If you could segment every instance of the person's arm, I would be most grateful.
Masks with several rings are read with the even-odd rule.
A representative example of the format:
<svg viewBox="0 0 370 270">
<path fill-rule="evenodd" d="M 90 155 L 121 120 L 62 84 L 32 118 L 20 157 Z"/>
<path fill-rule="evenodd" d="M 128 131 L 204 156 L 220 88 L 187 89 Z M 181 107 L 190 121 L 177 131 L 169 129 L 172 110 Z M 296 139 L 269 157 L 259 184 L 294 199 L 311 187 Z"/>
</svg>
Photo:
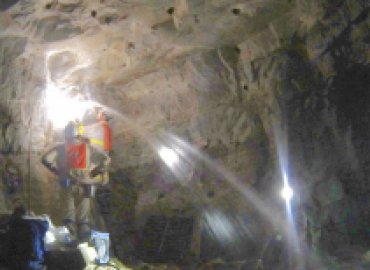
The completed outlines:
<svg viewBox="0 0 370 270">
<path fill-rule="evenodd" d="M 78 182 L 78 179 L 72 175 L 67 171 L 57 167 L 52 164 L 56 162 L 59 152 L 59 148 L 63 146 L 63 144 L 56 145 L 58 146 L 53 147 L 43 154 L 41 160 L 42 164 L 48 169 L 56 175 L 59 176 L 63 176 L 70 179 L 70 180 L 74 182 Z"/>
<path fill-rule="evenodd" d="M 53 165 L 53 162 L 55 162 L 56 157 L 58 153 L 58 149 L 59 145 L 54 147 L 53 147 L 43 154 L 41 160 L 42 164 L 53 173 L 57 175 L 61 174 L 57 167 Z"/>
<path fill-rule="evenodd" d="M 106 169 L 109 164 L 111 160 L 109 156 L 90 145 L 88 145 L 89 149 L 89 158 L 91 163 L 94 164 L 94 168 L 93 168 L 89 171 L 87 171 L 85 176 L 81 176 L 79 180 L 77 180 L 81 183 L 86 184 L 97 184 L 102 182 L 95 177 L 106 171 Z"/>
<path fill-rule="evenodd" d="M 102 155 L 101 161 L 99 163 L 94 169 L 90 171 L 90 176 L 93 178 L 97 176 L 99 174 L 105 171 L 109 164 L 110 164 L 111 160 L 109 156 L 104 153 L 100 152 L 97 152 L 101 155 Z M 97 151 L 96 148 L 95 151 Z"/>
</svg>

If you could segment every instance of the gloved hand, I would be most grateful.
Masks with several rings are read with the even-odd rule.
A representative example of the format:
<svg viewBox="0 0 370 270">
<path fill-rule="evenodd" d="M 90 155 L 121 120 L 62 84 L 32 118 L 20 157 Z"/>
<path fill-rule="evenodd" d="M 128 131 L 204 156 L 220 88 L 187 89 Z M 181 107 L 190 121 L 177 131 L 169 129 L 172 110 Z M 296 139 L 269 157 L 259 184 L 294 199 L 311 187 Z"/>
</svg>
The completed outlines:
<svg viewBox="0 0 370 270">
<path fill-rule="evenodd" d="M 101 175 L 102 178 L 101 185 L 104 186 L 108 184 L 109 184 L 109 179 L 108 172 L 106 172 Z"/>
<path fill-rule="evenodd" d="M 90 144 L 90 139 L 81 135 L 76 136 L 84 143 L 86 144 Z"/>
<path fill-rule="evenodd" d="M 89 175 L 91 178 L 95 178 L 97 175 L 101 174 L 100 168 L 98 167 L 93 168 L 95 169 L 90 170 Z"/>
<path fill-rule="evenodd" d="M 59 178 L 59 183 L 62 188 L 67 188 L 71 187 L 74 183 L 68 176 L 69 175 L 62 174 L 64 175 L 59 175 L 58 180 Z"/>
</svg>

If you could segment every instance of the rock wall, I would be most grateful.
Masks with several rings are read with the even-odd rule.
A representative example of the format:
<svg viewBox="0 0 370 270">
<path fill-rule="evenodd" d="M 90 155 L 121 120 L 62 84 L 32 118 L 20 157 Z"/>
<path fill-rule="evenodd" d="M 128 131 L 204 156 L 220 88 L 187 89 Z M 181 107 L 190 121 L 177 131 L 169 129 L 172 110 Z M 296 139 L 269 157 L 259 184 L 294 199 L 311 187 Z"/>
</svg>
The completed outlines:
<svg viewBox="0 0 370 270">
<path fill-rule="evenodd" d="M 277 194 L 282 184 L 282 165 L 285 170 L 297 195 L 294 203 L 303 209 L 316 204 L 315 211 L 325 217 L 319 221 L 324 229 L 323 240 L 326 246 L 337 245 L 337 235 L 355 235 L 368 230 L 367 201 L 369 165 L 367 135 L 367 92 L 369 53 L 369 4 L 361 0 L 330 1 L 189 1 L 158 1 L 140 1 L 21 1 L 3 12 L 0 18 L 1 101 L 0 128 L 2 196 L 0 202 L 1 211 L 10 211 L 21 202 L 37 214 L 48 213 L 54 217 L 61 206 L 56 203 L 58 191 L 52 176 L 40 165 L 39 158 L 43 151 L 61 139 L 60 132 L 50 123 L 44 100 L 47 87 L 52 82 L 61 87 L 72 86 L 91 99 L 110 108 L 114 138 L 112 173 L 116 185 L 113 192 L 113 206 L 117 220 L 113 223 L 112 234 L 117 235 L 120 257 L 124 257 L 123 251 L 133 252 L 134 227 L 142 226 L 144 218 L 151 214 L 176 215 L 180 211 L 192 214 L 214 210 L 225 212 L 235 208 L 234 219 L 255 219 L 254 229 L 265 223 L 268 229 L 255 229 L 249 243 L 259 251 L 262 242 L 253 240 L 266 237 L 272 228 L 240 191 L 246 189 L 255 190 L 266 206 L 277 210 L 272 219 L 281 219 L 284 207 Z M 177 134 L 214 161 L 211 165 L 188 149 L 187 164 L 181 179 L 158 158 L 158 143 L 170 143 L 159 135 L 164 131 Z M 221 171 L 230 171 L 235 178 L 234 184 Z M 128 237 L 127 246 L 122 244 Z"/>
</svg>

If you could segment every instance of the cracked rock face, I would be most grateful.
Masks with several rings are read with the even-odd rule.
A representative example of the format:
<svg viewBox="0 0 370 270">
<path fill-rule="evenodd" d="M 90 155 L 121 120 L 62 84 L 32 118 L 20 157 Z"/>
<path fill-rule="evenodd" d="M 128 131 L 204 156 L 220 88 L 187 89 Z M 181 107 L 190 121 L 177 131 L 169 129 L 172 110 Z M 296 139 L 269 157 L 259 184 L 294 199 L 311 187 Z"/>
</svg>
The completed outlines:
<svg viewBox="0 0 370 270">
<path fill-rule="evenodd" d="M 41 153 L 61 139 L 61 130 L 51 120 L 45 99 L 51 86 L 62 92 L 68 90 L 72 96 L 82 95 L 108 109 L 113 135 L 112 172 L 115 189 L 113 203 L 117 209 L 114 233 L 120 238 L 134 239 L 132 232 L 136 225 L 127 221 L 127 214 L 142 227 L 148 215 L 157 214 L 166 216 L 199 214 L 205 209 L 233 210 L 235 220 L 254 219 L 257 225 L 266 224 L 270 231 L 283 217 L 284 206 L 277 195 L 282 185 L 282 167 L 289 178 L 296 194 L 293 200 L 299 210 L 314 204 L 316 213 L 326 213 L 320 224 L 326 228 L 322 238 L 323 247 L 339 246 L 338 235 L 354 238 L 367 230 L 369 157 L 367 136 L 369 64 L 370 59 L 369 8 L 368 2 L 357 0 L 296 1 L 146 0 L 115 1 L 111 0 L 39 0 L 35 1 L 2 1 L 0 18 L 1 82 L 0 119 L 1 177 L 8 179 L 7 173 L 11 171 L 22 185 L 22 191 L 16 191 L 6 180 L 2 181 L 1 209 L 10 211 L 16 205 L 23 202 L 36 213 L 47 213 L 57 217 L 53 198 L 59 194 L 52 177 L 38 161 Z M 160 147 L 176 148 L 182 164 L 174 169 L 160 158 Z M 254 229 L 254 235 L 244 240 L 257 248 L 261 245 L 256 239 L 268 237 L 264 230 Z M 248 190 L 255 190 L 262 206 L 249 196 Z M 122 197 L 128 198 L 129 203 L 122 211 Z M 93 122 L 88 114 L 83 118 L 86 123 Z M 121 248 L 132 251 L 132 246 L 128 245 Z M 273 209 L 273 214 L 260 209 Z"/>
</svg>

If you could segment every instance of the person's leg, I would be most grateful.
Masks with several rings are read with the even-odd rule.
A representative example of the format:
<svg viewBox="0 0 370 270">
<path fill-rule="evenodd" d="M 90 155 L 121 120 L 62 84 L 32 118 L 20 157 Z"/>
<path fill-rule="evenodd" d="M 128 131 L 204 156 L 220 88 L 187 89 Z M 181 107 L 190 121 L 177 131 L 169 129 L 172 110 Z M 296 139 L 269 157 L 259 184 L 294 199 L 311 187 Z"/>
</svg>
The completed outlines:
<svg viewBox="0 0 370 270">
<path fill-rule="evenodd" d="M 98 218 L 100 221 L 100 225 L 102 225 L 101 230 L 106 231 L 108 231 L 109 223 L 108 218 L 109 220 L 110 211 L 112 200 L 112 194 L 110 190 L 107 187 L 103 186 L 97 190 L 97 193 L 95 198 L 95 202 L 96 210 Z"/>
<path fill-rule="evenodd" d="M 99 208 L 98 202 L 98 198 L 97 197 L 91 200 L 91 210 L 94 223 L 94 229 L 95 229 L 102 232 L 106 232 L 107 230 L 107 226 L 106 226 L 104 218 Z"/>
<path fill-rule="evenodd" d="M 100 185 L 94 185 L 94 192 L 90 193 L 91 196 L 92 194 L 90 207 L 91 217 L 90 221 L 93 229 L 100 231 L 106 231 L 106 228 L 104 220 L 101 214 L 101 208 L 99 202 L 99 194 L 101 189 Z M 101 174 L 94 178 L 101 182 L 103 181 L 104 175 Z"/>
<path fill-rule="evenodd" d="M 67 188 L 62 188 L 60 194 L 61 211 L 62 211 L 63 222 L 64 226 L 66 226 L 72 235 L 76 234 L 76 213 L 74 195 L 74 191 L 75 193 L 74 187 L 69 187 Z"/>
<path fill-rule="evenodd" d="M 78 191 L 78 204 L 76 214 L 78 226 L 78 231 L 79 237 L 81 237 L 90 236 L 91 230 L 91 222 L 90 224 L 91 219 L 90 215 L 91 215 L 90 211 L 91 207 L 91 201 L 92 199 L 85 196 L 85 194 L 83 186 L 79 185 L 78 187 L 77 185 Z"/>
</svg>

